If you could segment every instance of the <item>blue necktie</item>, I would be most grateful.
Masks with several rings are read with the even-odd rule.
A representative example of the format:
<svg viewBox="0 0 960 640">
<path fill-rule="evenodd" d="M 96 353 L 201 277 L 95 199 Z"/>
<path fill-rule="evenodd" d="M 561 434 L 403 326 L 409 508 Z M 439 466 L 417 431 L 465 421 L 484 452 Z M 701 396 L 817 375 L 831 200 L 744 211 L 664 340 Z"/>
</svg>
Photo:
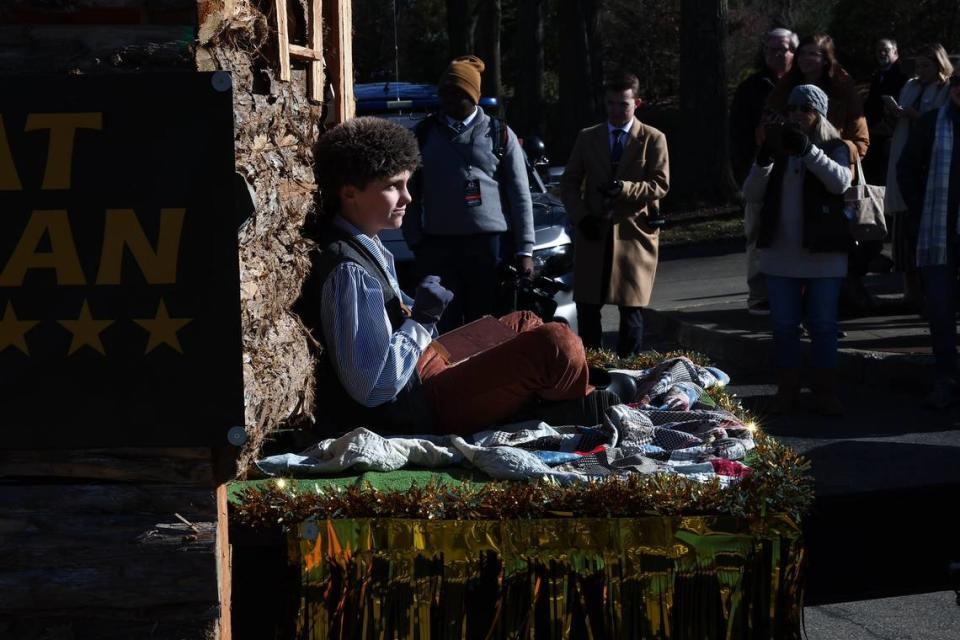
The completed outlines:
<svg viewBox="0 0 960 640">
<path fill-rule="evenodd" d="M 458 121 L 452 124 L 451 126 L 458 135 L 464 132 L 467 127 L 463 122 Z"/>
<path fill-rule="evenodd" d="M 622 156 L 624 148 L 622 141 L 622 136 L 625 132 L 619 129 L 612 130 L 613 140 L 613 144 L 611 150 L 611 162 L 614 166 L 618 164 Z"/>
</svg>

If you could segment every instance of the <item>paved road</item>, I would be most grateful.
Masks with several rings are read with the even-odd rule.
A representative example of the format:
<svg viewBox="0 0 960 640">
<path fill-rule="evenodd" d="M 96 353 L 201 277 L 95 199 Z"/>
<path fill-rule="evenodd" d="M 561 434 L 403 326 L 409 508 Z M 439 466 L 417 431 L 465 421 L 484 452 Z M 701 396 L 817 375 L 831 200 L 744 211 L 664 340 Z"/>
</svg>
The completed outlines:
<svg viewBox="0 0 960 640">
<path fill-rule="evenodd" d="M 808 457 L 812 462 L 817 494 L 816 506 L 803 524 L 810 559 L 805 627 L 810 640 L 911 640 L 960 640 L 960 607 L 955 602 L 947 569 L 949 562 L 960 559 L 960 526 L 948 523 L 960 514 L 960 407 L 943 413 L 919 409 L 917 385 L 850 386 L 844 391 L 848 415 L 842 419 L 827 419 L 807 414 L 775 419 L 765 413 L 774 389 L 766 362 L 747 359 L 717 363 L 734 377 L 730 390 L 760 417 L 766 430 Z M 746 293 L 744 255 L 738 248 L 727 243 L 712 250 L 674 251 L 662 256 L 651 306 L 711 329 L 723 328 L 729 335 L 767 340 L 766 319 L 749 317 L 743 310 Z M 845 346 L 878 345 L 921 353 L 928 338 L 920 318 L 890 315 L 845 322 L 851 333 Z M 618 320 L 615 307 L 604 309 L 604 328 L 612 345 Z M 661 350 L 679 346 L 653 334 L 652 346 Z M 871 286 L 881 294 L 888 282 L 873 276 Z"/>
</svg>

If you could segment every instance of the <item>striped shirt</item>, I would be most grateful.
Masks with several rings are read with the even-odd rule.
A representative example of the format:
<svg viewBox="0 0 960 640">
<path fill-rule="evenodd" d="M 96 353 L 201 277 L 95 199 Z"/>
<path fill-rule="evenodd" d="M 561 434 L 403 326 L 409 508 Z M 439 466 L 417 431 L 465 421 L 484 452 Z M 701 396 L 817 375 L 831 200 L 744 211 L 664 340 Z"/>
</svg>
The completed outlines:
<svg viewBox="0 0 960 640">
<path fill-rule="evenodd" d="M 431 333 L 420 324 L 408 318 L 394 333 L 386 310 L 383 291 L 379 280 L 356 263 L 350 261 L 339 264 L 323 283 L 321 317 L 323 334 L 336 374 L 350 396 L 363 406 L 374 407 L 392 400 L 403 388 L 415 371 L 417 361 L 432 340 Z M 395 293 L 405 305 L 412 306 L 414 301 L 399 289 L 393 257 L 377 238 L 367 236 L 339 215 L 333 222 L 362 244 L 385 269 Z"/>
</svg>

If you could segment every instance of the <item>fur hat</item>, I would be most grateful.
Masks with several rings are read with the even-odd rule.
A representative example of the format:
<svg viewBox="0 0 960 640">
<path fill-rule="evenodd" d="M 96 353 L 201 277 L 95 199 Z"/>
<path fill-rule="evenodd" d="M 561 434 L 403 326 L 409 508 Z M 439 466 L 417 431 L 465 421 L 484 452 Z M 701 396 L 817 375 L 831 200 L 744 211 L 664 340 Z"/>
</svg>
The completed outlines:
<svg viewBox="0 0 960 640">
<path fill-rule="evenodd" d="M 472 99 L 475 104 L 479 102 L 481 90 L 481 75 L 485 68 L 484 62 L 476 56 L 469 55 L 456 58 L 452 61 L 441 77 L 439 85 L 452 85 L 462 90 Z"/>
<path fill-rule="evenodd" d="M 828 98 L 824 91 L 815 85 L 810 84 L 796 85 L 792 90 L 787 101 L 788 106 L 798 106 L 811 105 L 822 117 L 826 118 L 828 109 Z"/>
</svg>

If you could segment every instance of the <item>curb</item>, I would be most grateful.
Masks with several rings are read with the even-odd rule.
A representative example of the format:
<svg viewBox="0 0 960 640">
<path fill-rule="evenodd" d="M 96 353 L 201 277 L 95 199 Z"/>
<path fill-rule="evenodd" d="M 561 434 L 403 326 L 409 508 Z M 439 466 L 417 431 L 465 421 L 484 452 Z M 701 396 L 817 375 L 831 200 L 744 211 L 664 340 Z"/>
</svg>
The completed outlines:
<svg viewBox="0 0 960 640">
<path fill-rule="evenodd" d="M 715 360 L 727 363 L 746 363 L 768 365 L 772 360 L 772 340 L 769 336 L 746 333 L 735 329 L 723 330 L 683 321 L 669 311 L 662 311 L 648 307 L 645 311 L 645 317 L 652 331 L 691 350 L 700 352 Z M 840 348 L 837 372 L 844 381 L 855 384 L 882 386 L 896 386 L 900 388 L 926 388 L 934 378 L 934 357 L 926 355 L 906 354 Z"/>
</svg>

